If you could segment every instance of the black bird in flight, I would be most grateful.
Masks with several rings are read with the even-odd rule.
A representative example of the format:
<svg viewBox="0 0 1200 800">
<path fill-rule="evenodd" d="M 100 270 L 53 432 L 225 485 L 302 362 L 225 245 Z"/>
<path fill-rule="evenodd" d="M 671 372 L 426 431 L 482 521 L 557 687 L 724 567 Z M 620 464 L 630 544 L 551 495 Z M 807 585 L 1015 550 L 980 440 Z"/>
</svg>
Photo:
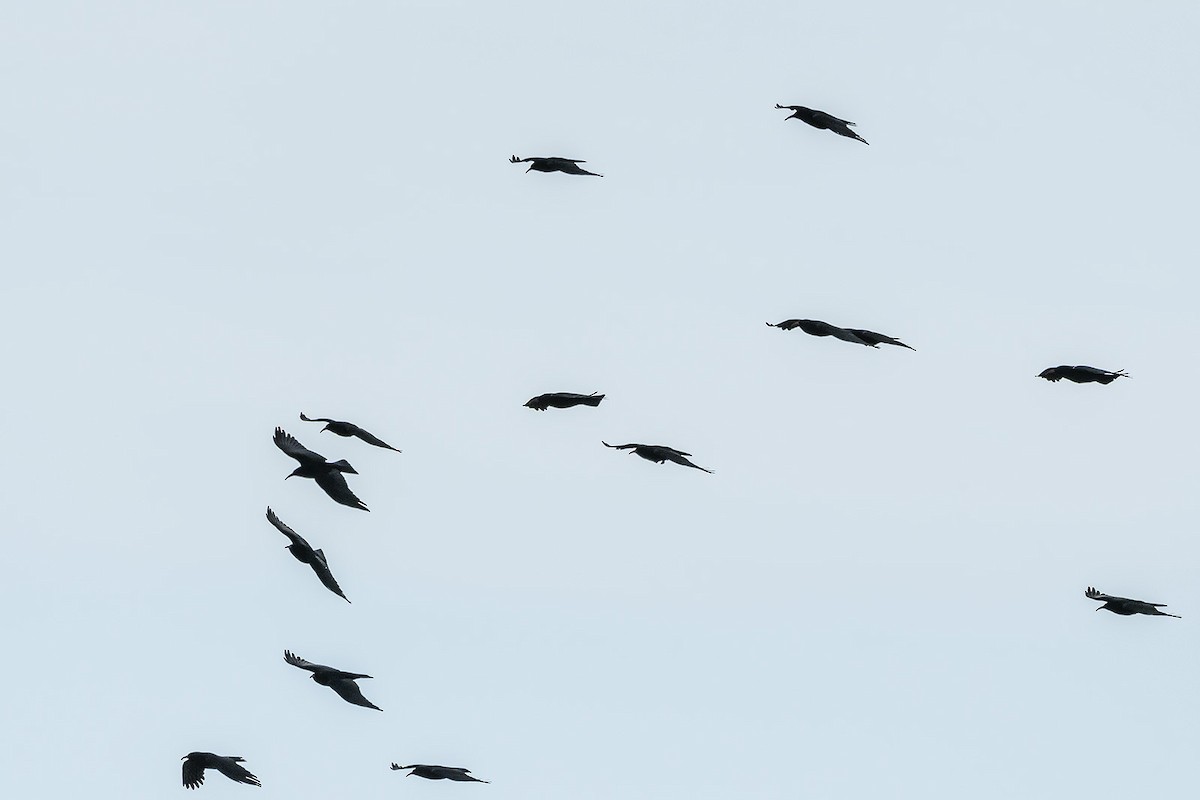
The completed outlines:
<svg viewBox="0 0 1200 800">
<path fill-rule="evenodd" d="M 583 160 L 571 159 L 556 157 L 539 157 L 519 158 L 513 154 L 510 159 L 511 163 L 531 162 L 526 171 L 555 172 L 561 172 L 569 174 L 604 177 L 596 173 L 590 172 L 577 165 L 587 162 Z"/>
<path fill-rule="evenodd" d="M 345 672 L 334 668 L 309 662 L 285 650 L 285 660 L 288 664 L 313 672 L 312 679 L 318 684 L 332 688 L 338 695 L 348 703 L 377 710 L 381 710 L 364 697 L 355 680 L 362 678 L 372 678 L 370 675 Z"/>
<path fill-rule="evenodd" d="M 796 118 L 813 127 L 824 130 L 830 130 L 841 136 L 855 139 L 869 145 L 867 141 L 851 129 L 856 123 L 840 119 L 822 111 L 808 108 L 803 106 L 787 106 L 776 104 L 775 109 L 790 110 L 794 112 L 785 119 Z"/>
<path fill-rule="evenodd" d="M 327 423 L 322 431 L 328 430 L 342 437 L 356 437 L 369 444 L 398 452 L 403 452 L 383 441 L 369 432 L 352 423 L 324 418 L 308 418 L 302 411 L 299 418 L 303 421 Z"/>
<path fill-rule="evenodd" d="M 1106 385 L 1121 377 L 1130 377 L 1124 370 L 1112 372 L 1089 366 L 1071 366 L 1063 365 L 1045 369 L 1037 376 L 1052 382 L 1056 382 L 1064 378 L 1075 383 L 1089 383 L 1094 382 Z"/>
<path fill-rule="evenodd" d="M 323 489 L 328 496 L 340 504 L 368 511 L 367 506 L 350 490 L 342 473 L 359 474 L 345 459 L 330 463 L 322 456 L 304 447 L 296 439 L 278 426 L 274 434 L 274 441 L 277 447 L 287 455 L 299 462 L 300 466 L 287 476 L 289 478 L 294 476 L 314 479 L 319 487 Z"/>
<path fill-rule="evenodd" d="M 687 457 L 692 455 L 667 446 L 632 443 L 614 446 L 602 441 L 603 446 L 614 449 L 628 450 L 644 459 L 660 464 L 670 461 L 685 466 L 693 468 L 712 474 L 714 472 L 690 462 Z"/>
<path fill-rule="evenodd" d="M 543 411 L 550 407 L 565 409 L 580 405 L 597 407 L 606 395 L 593 393 L 588 395 L 564 392 L 561 393 L 548 393 L 537 396 L 529 400 L 524 406 L 536 410 Z"/>
<path fill-rule="evenodd" d="M 1104 605 L 1097 607 L 1096 611 L 1104 609 L 1119 615 L 1127 616 L 1139 614 L 1148 615 L 1157 615 L 1182 618 L 1176 615 L 1163 612 L 1158 609 L 1167 604 L 1152 603 L 1104 594 L 1089 586 L 1085 594 L 1089 599 L 1104 601 Z"/>
<path fill-rule="evenodd" d="M 239 764 L 244 758 L 237 756 L 221 756 L 208 752 L 192 752 L 183 758 L 182 773 L 183 786 L 192 790 L 203 784 L 205 769 L 215 769 L 233 781 L 261 787 L 259 779 Z"/>
<path fill-rule="evenodd" d="M 286 525 L 268 506 L 266 514 L 268 521 L 289 539 L 292 543 L 286 547 L 295 559 L 310 566 L 327 589 L 349 602 L 331 572 L 326 557 L 321 549 L 313 549 L 306 540 Z"/>
<path fill-rule="evenodd" d="M 776 324 L 766 323 L 768 327 L 775 327 L 786 331 L 798 328 L 804 332 L 817 337 L 831 336 L 847 342 L 860 344 L 878 349 L 878 344 L 888 344 L 907 348 L 911 350 L 915 349 L 895 338 L 867 330 L 841 328 L 819 320 L 795 319 L 789 319 Z"/>
<path fill-rule="evenodd" d="M 402 766 L 392 761 L 391 770 L 413 770 L 407 777 L 415 776 L 433 780 L 448 779 L 454 781 L 463 781 L 491 783 L 471 776 L 469 769 L 457 767 L 449 767 L 437 765 L 422 765 L 418 764 Z"/>
</svg>

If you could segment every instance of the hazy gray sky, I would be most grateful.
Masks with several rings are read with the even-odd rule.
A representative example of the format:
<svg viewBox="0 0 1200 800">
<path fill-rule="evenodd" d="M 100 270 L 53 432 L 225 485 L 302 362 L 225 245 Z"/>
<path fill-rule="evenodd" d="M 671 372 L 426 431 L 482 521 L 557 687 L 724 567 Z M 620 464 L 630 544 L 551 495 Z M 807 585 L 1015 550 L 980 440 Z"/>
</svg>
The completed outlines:
<svg viewBox="0 0 1200 800">
<path fill-rule="evenodd" d="M 449 3 L 38 3 L 0 5 L 0 211 L 3 259 L 5 608 L 0 793 L 14 797 L 160 798 L 180 793 L 179 757 L 194 749 L 245 756 L 261 790 L 209 776 L 206 797 L 816 799 L 1191 798 L 1197 782 L 1200 545 L 1196 535 L 1196 204 L 1200 10 L 1194 3 Z M 373 513 L 336 506 L 309 481 L 282 481 L 295 465 L 270 443 L 275 424 L 361 472 L 351 484 Z M 283 661 L 282 651 L 375 676 L 362 687 L 384 713 L 349 706 Z M 918 351 L 867 348 L 764 327 L 794 316 L 898 335 Z M 267 505 L 326 554 L 352 606 L 325 591 L 263 517 Z M 1182 620 L 1093 614 L 1086 585 L 1167 604 Z M 774 103 L 809 105 L 857 122 L 870 147 L 785 119 Z M 603 449 L 599 440 L 665 443 L 690 452 L 713 476 Z M 492 786 L 424 782 L 387 771 L 391 760 L 469 766 Z M 1042 368 L 1079 362 L 1133 374 L 1107 387 L 1037 381 Z M 356 421 L 404 451 L 398 456 L 299 422 L 299 412 Z M 603 179 L 524 173 L 512 154 L 582 157 Z M 543 391 L 606 392 L 600 408 L 534 413 L 520 404 Z"/>
</svg>

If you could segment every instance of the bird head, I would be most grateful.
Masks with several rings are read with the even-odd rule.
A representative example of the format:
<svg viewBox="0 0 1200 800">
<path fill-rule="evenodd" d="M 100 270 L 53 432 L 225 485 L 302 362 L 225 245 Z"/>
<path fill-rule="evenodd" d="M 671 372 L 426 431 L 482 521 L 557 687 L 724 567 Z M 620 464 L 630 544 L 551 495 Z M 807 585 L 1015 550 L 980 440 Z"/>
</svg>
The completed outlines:
<svg viewBox="0 0 1200 800">
<path fill-rule="evenodd" d="M 298 467 L 291 473 L 287 476 L 286 475 L 285 480 L 291 477 L 297 476 L 301 473 L 301 468 Z"/>
</svg>

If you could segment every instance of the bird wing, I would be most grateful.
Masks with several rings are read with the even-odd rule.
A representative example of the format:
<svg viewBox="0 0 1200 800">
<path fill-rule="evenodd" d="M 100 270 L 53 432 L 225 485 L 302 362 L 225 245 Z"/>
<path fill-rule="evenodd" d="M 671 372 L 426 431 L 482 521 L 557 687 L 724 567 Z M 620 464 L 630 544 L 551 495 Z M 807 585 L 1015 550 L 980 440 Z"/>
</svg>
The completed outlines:
<svg viewBox="0 0 1200 800">
<path fill-rule="evenodd" d="M 838 118 L 827 112 L 814 109 L 812 113 L 815 119 L 818 119 L 827 124 L 831 123 L 852 126 L 856 123 Z"/>
<path fill-rule="evenodd" d="M 233 758 L 227 757 L 217 757 L 212 766 L 228 778 L 237 782 L 259 786 L 261 785 L 259 779 L 239 764 Z"/>
<path fill-rule="evenodd" d="M 302 463 L 312 463 L 321 464 L 327 462 L 324 457 L 304 447 L 296 439 L 281 428 L 277 427 L 274 434 L 274 442 L 278 448 L 290 457 Z"/>
<path fill-rule="evenodd" d="M 1087 587 L 1086 596 L 1091 599 L 1104 602 L 1119 602 L 1132 603 L 1141 602 L 1122 597 L 1108 595 L 1099 591 L 1093 587 Z"/>
<path fill-rule="evenodd" d="M 334 668 L 310 662 L 297 656 L 290 651 L 285 650 L 285 661 L 291 665 L 314 673 L 321 672 L 339 672 Z"/>
<path fill-rule="evenodd" d="M 523 406 L 536 410 L 545 411 L 548 407 L 549 401 L 552 395 L 544 394 L 532 398 Z"/>
<path fill-rule="evenodd" d="M 311 549 L 306 540 L 294 531 L 279 518 L 269 506 L 266 513 L 268 521 L 282 533 L 295 545 L 305 549 Z"/>
<path fill-rule="evenodd" d="M 330 687 L 344 700 L 349 703 L 360 706 L 381 710 L 365 698 L 357 684 L 351 679 L 347 678 L 343 678 L 330 682 Z"/>
<path fill-rule="evenodd" d="M 871 331 L 862 329 L 847 329 L 853 334 L 872 345 L 884 343 L 907 348 L 915 351 L 915 349 L 895 338 L 886 335 Z"/>
<path fill-rule="evenodd" d="M 602 440 L 602 444 L 608 448 L 624 450 L 633 448 L 644 447 L 644 445 L 634 443 L 630 443 L 619 445 L 611 445 L 606 442 Z"/>
<path fill-rule="evenodd" d="M 788 106 L 778 104 L 774 104 L 776 109 L 797 111 L 804 107 L 792 105 Z"/>
<path fill-rule="evenodd" d="M 332 574 L 325 556 L 321 548 L 313 551 L 315 557 L 310 565 L 324 586 L 337 595 L 350 602 L 343 592 L 341 588 Z"/>
<path fill-rule="evenodd" d="M 338 421 L 326 418 L 310 418 L 305 415 L 303 411 L 300 414 L 300 418 L 302 421 L 315 422 L 334 423 Z"/>
<path fill-rule="evenodd" d="M 510 159 L 510 163 L 519 163 L 538 160 L 538 159 L 534 157 L 522 158 L 512 155 Z"/>
<path fill-rule="evenodd" d="M 658 445 L 656 447 L 663 451 L 667 451 L 676 455 L 685 457 L 692 456 L 692 454 L 684 452 L 668 446 Z"/>
<path fill-rule="evenodd" d="M 328 496 L 340 504 L 366 511 L 370 511 L 362 500 L 353 494 L 341 472 L 335 470 L 331 470 L 315 478 L 316 483 L 323 489 Z"/>
<path fill-rule="evenodd" d="M 670 453 L 667 453 L 668 459 L 675 463 L 700 470 L 713 475 L 713 471 L 699 466 L 695 464 L 675 451 L 671 451 Z"/>
<path fill-rule="evenodd" d="M 789 319 L 777 324 L 766 323 L 767 326 L 779 328 L 783 330 L 791 330 L 797 327 L 801 324 L 801 321 L 797 319 Z"/>
<path fill-rule="evenodd" d="M 183 761 L 182 768 L 182 782 L 185 787 L 193 790 L 203 784 L 204 780 L 204 773 L 205 765 L 198 759 L 188 758 Z"/>
<path fill-rule="evenodd" d="M 829 324 L 829 334 L 843 341 L 861 344 L 868 346 L 876 346 L 859 337 L 852 331 L 834 326 Z"/>
<path fill-rule="evenodd" d="M 401 452 L 369 432 L 355 425 L 353 427 L 353 435 L 365 442 L 372 445 L 383 448 L 392 450 L 397 452 Z"/>
<path fill-rule="evenodd" d="M 573 163 L 587 163 L 586 160 L 574 159 L 567 158 L 561 157 L 550 157 L 542 160 L 551 161 L 555 161 Z"/>
</svg>

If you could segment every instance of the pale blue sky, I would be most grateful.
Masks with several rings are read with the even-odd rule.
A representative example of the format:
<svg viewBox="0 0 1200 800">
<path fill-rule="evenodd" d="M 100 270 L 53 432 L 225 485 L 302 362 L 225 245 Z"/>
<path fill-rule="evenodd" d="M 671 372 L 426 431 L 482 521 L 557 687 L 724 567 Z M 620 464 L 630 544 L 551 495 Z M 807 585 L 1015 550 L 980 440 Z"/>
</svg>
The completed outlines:
<svg viewBox="0 0 1200 800">
<path fill-rule="evenodd" d="M 209 776 L 205 796 L 320 798 L 752 798 L 998 800 L 1080 797 L 1191 797 L 1196 781 L 1200 596 L 1195 491 L 1196 186 L 1200 10 L 1192 3 L 517 3 L 48 3 L 0 5 L 0 192 L 4 360 L 5 687 L 0 794 L 17 797 L 159 798 L 180 792 L 179 757 L 194 749 L 245 756 L 261 790 Z M 333 504 L 270 443 L 276 424 L 326 456 L 351 460 L 368 515 Z M 282 661 L 285 647 L 310 660 L 372 674 L 362 689 L 385 713 L 351 707 Z M 893 334 L 918 350 L 874 350 L 764 327 L 794 316 Z M 267 505 L 326 554 L 352 606 L 325 591 L 262 516 Z M 1182 620 L 1093 614 L 1086 585 L 1167 604 Z M 870 147 L 784 119 L 773 104 L 806 104 L 855 121 Z M 691 452 L 715 476 L 605 450 L 599 440 L 663 443 Z M 424 782 L 387 771 L 391 760 L 469 766 L 492 786 Z M 1132 373 L 1106 388 L 1035 380 L 1045 366 L 1078 363 Z M 299 422 L 299 412 L 356 421 L 405 452 L 397 456 Z M 512 154 L 581 157 L 605 179 L 523 173 Z M 520 404 L 543 391 L 606 392 L 600 408 L 534 413 Z"/>
</svg>

